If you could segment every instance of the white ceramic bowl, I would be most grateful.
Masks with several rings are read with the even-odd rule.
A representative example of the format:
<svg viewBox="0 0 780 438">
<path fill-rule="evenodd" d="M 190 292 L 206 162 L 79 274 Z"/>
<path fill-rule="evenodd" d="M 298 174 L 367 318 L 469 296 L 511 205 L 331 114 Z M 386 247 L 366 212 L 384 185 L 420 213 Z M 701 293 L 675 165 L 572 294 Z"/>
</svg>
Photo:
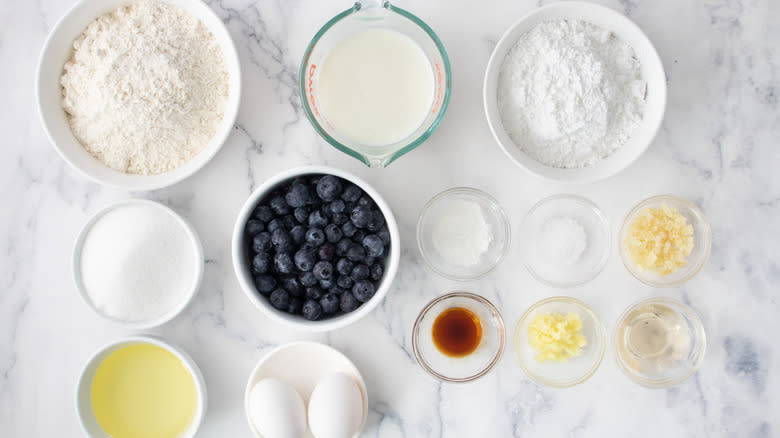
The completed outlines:
<svg viewBox="0 0 780 438">
<path fill-rule="evenodd" d="M 651 42 L 636 24 L 623 15 L 609 8 L 585 2 L 558 2 L 534 10 L 521 18 L 510 27 L 498 42 L 488 63 L 484 80 L 483 93 L 484 109 L 492 134 L 506 155 L 520 167 L 542 178 L 564 183 L 586 183 L 604 179 L 617 173 L 632 164 L 647 148 L 655 136 L 663 119 L 667 96 L 666 77 L 661 60 Z M 627 142 L 607 158 L 590 167 L 571 169 L 549 167 L 530 157 L 515 144 L 504 129 L 497 103 L 497 86 L 500 69 L 507 54 L 521 36 L 543 21 L 555 19 L 581 19 L 611 31 L 631 46 L 640 62 L 643 79 L 647 82 L 647 96 L 642 123 Z"/>
<path fill-rule="evenodd" d="M 251 373 L 246 385 L 244 398 L 245 414 L 250 428 L 255 436 L 259 438 L 266 438 L 255 429 L 248 409 L 250 392 L 256 383 L 265 378 L 275 378 L 289 384 L 298 392 L 307 408 L 310 396 L 318 382 L 331 373 L 342 372 L 354 378 L 361 392 L 362 400 L 363 414 L 360 427 L 354 437 L 358 437 L 365 424 L 368 411 L 368 393 L 363 377 L 355 365 L 344 354 L 329 346 L 314 342 L 305 341 L 285 344 L 271 350 L 260 360 Z M 314 438 L 308 428 L 303 438 Z"/>
<path fill-rule="evenodd" d="M 155 175 L 139 175 L 127 174 L 108 167 L 90 155 L 73 135 L 65 112 L 62 106 L 62 93 L 59 81 L 66 61 L 71 57 L 73 41 L 78 38 L 89 24 L 98 17 L 131 3 L 131 0 L 81 0 L 62 17 L 48 36 L 41 53 L 37 72 L 36 89 L 38 107 L 43 126 L 52 144 L 65 161 L 82 174 L 98 183 L 128 190 L 152 190 L 172 185 L 190 176 L 200 169 L 216 155 L 231 132 L 238 111 L 241 92 L 241 77 L 238 56 L 233 42 L 223 23 L 205 3 L 197 0 L 162 0 L 167 3 L 183 8 L 202 22 L 212 33 L 221 47 L 229 78 L 229 92 L 224 115 L 214 136 L 204 150 L 183 165 L 171 171 Z"/>
<path fill-rule="evenodd" d="M 159 326 L 171 320 L 183 311 L 189 304 L 197 293 L 201 284 L 204 270 L 204 259 L 202 245 L 196 231 L 185 219 L 168 207 L 156 202 L 142 199 L 131 199 L 110 205 L 97 212 L 89 219 L 80 232 L 77 238 L 72 257 L 72 268 L 75 284 L 81 298 L 96 314 L 109 321 L 129 329 L 140 330 Z M 90 298 L 83 283 L 81 275 L 81 252 L 86 237 L 94 224 L 107 213 L 117 208 L 129 205 L 148 205 L 162 210 L 173 217 L 181 226 L 190 239 L 193 249 L 193 256 L 197 261 L 197 271 L 195 277 L 191 279 L 192 283 L 191 289 L 184 299 L 173 308 L 159 317 L 153 319 L 129 322 L 107 315 L 97 308 Z"/>
<path fill-rule="evenodd" d="M 372 311 L 385 297 L 397 272 L 400 258 L 400 240 L 397 222 L 388 204 L 369 184 L 356 176 L 335 168 L 324 166 L 305 166 L 284 171 L 273 176 L 260 185 L 249 197 L 242 208 L 235 223 L 232 241 L 232 253 L 234 268 L 240 284 L 249 299 L 270 319 L 296 329 L 314 332 L 325 332 L 345 327 L 360 319 Z M 267 299 L 258 293 L 254 284 L 243 240 L 243 236 L 246 223 L 258 203 L 279 185 L 301 175 L 330 174 L 347 180 L 355 184 L 371 197 L 382 212 L 391 237 L 390 250 L 386 260 L 384 275 L 373 297 L 354 311 L 323 320 L 309 321 L 298 315 L 292 315 L 274 308 Z"/>
<path fill-rule="evenodd" d="M 98 367 L 113 352 L 123 347 L 134 344 L 151 344 L 163 348 L 178 357 L 193 377 L 198 398 L 198 403 L 194 417 L 189 427 L 179 438 L 191 438 L 195 436 L 201 424 L 207 408 L 207 393 L 205 381 L 199 369 L 193 359 L 185 352 L 179 348 L 155 336 L 142 335 L 125 338 L 111 342 L 97 351 L 88 361 L 82 371 L 77 384 L 76 401 L 77 416 L 86 436 L 93 438 L 112 438 L 105 433 L 98 423 L 91 406 L 91 384 Z"/>
</svg>

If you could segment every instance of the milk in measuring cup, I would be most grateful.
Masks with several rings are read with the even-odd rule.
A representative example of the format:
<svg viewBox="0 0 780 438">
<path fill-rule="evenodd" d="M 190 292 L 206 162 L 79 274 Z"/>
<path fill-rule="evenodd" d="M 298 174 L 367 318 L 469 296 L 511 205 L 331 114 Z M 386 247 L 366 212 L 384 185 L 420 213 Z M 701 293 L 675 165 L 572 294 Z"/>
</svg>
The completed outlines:
<svg viewBox="0 0 780 438">
<path fill-rule="evenodd" d="M 422 124 L 431 109 L 434 95 L 434 74 L 428 59 L 420 46 L 405 34 L 385 29 L 367 29 L 355 33 L 341 40 L 326 56 L 319 74 L 318 95 L 322 112 L 338 133 L 358 143 L 369 146 L 382 146 L 392 144 L 406 138 Z"/>
</svg>

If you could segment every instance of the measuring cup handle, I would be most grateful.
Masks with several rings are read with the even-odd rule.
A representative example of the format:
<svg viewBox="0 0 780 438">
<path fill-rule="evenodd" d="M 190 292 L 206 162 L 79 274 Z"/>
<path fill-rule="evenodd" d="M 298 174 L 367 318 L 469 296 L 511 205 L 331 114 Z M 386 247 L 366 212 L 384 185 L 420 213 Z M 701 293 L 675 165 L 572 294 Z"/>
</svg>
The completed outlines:
<svg viewBox="0 0 780 438">
<path fill-rule="evenodd" d="M 356 9 L 360 10 L 366 8 L 385 8 L 390 5 L 390 0 L 356 0 L 355 5 Z"/>
</svg>

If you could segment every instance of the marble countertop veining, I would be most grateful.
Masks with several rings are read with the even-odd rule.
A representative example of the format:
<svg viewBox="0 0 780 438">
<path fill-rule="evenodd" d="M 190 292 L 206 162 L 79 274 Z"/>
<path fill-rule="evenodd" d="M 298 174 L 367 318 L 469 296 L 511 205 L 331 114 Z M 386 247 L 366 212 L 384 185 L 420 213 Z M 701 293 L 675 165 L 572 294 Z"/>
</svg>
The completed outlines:
<svg viewBox="0 0 780 438">
<path fill-rule="evenodd" d="M 208 0 L 234 37 L 244 70 L 243 99 L 234 132 L 216 158 L 195 176 L 170 188 L 149 193 L 129 193 L 92 184 L 70 169 L 47 142 L 36 111 L 33 87 L 37 57 L 46 35 L 74 0 L 0 1 L 0 74 L 3 102 L 0 108 L 4 156 L 0 163 L 0 254 L 0 437 L 81 437 L 74 405 L 75 382 L 86 359 L 105 342 L 133 333 L 100 320 L 78 299 L 69 268 L 75 236 L 89 215 L 109 203 L 130 197 L 147 197 L 167 204 L 188 218 L 200 233 L 207 261 L 203 287 L 191 306 L 170 324 L 150 331 L 184 347 L 200 365 L 208 384 L 209 406 L 199 437 L 251 437 L 242 408 L 242 392 L 249 373 L 266 348 L 292 340 L 311 339 L 331 344 L 348 355 L 363 372 L 370 395 L 370 411 L 363 437 L 655 437 L 768 437 L 780 434 L 780 310 L 777 299 L 780 294 L 780 149 L 777 145 L 780 134 L 780 2 L 772 0 L 604 0 L 599 2 L 625 13 L 647 33 L 657 48 L 667 71 L 669 95 L 665 121 L 652 146 L 634 166 L 609 180 L 584 186 L 559 186 L 534 179 L 511 164 L 493 141 L 482 113 L 481 90 L 483 71 L 494 44 L 509 24 L 541 3 L 529 0 L 451 1 L 397 0 L 397 4 L 424 18 L 441 37 L 451 57 L 454 89 L 450 108 L 438 131 L 421 147 L 383 170 L 369 169 L 323 142 L 304 119 L 297 87 L 297 70 L 305 45 L 324 22 L 350 5 L 349 0 Z M 399 220 L 403 247 L 400 271 L 388 298 L 369 316 L 350 327 L 320 336 L 292 332 L 264 319 L 241 292 L 233 272 L 229 248 L 233 220 L 249 192 L 266 177 L 282 169 L 303 164 L 326 164 L 352 171 L 369 181 L 387 198 Z M 414 232 L 418 211 L 430 196 L 454 185 L 474 186 L 493 194 L 508 212 L 514 232 L 529 206 L 546 195 L 571 191 L 591 198 L 605 210 L 616 232 L 625 213 L 643 197 L 671 192 L 695 201 L 712 223 L 714 240 L 711 259 L 697 277 L 681 286 L 660 291 L 638 283 L 622 266 L 615 247 L 604 273 L 580 288 L 557 290 L 536 282 L 521 266 L 517 239 L 505 261 L 487 278 L 463 285 L 448 282 L 425 267 L 415 245 Z M 610 328 L 623 308 L 644 296 L 665 295 L 683 299 L 700 313 L 708 331 L 709 349 L 700 372 L 677 388 L 649 391 L 627 380 L 616 367 L 611 350 L 595 377 L 577 387 L 560 391 L 537 386 L 522 374 L 509 346 L 502 361 L 488 376 L 468 385 L 441 384 L 424 373 L 411 355 L 411 327 L 418 310 L 431 298 L 453 288 L 469 288 L 497 303 L 511 330 L 527 306 L 544 297 L 566 293 L 590 302 Z"/>
</svg>

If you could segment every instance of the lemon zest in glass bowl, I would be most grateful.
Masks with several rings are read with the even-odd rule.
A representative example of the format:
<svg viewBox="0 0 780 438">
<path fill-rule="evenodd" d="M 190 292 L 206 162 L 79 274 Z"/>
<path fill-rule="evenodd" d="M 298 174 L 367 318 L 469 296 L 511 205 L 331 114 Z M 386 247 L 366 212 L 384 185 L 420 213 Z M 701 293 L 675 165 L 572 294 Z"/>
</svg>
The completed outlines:
<svg viewBox="0 0 780 438">
<path fill-rule="evenodd" d="M 538 313 L 528 328 L 529 344 L 538 351 L 536 358 L 538 362 L 550 361 L 561 362 L 581 354 L 582 349 L 588 344 L 582 332 L 582 320 L 578 313 L 569 313 L 565 315 L 558 313 Z"/>
<path fill-rule="evenodd" d="M 676 208 L 664 205 L 660 207 L 649 207 L 639 212 L 629 225 L 624 240 L 625 247 L 632 261 L 641 272 L 646 270 L 657 273 L 662 277 L 673 273 L 686 265 L 686 258 L 693 251 L 693 228 Z"/>
</svg>

